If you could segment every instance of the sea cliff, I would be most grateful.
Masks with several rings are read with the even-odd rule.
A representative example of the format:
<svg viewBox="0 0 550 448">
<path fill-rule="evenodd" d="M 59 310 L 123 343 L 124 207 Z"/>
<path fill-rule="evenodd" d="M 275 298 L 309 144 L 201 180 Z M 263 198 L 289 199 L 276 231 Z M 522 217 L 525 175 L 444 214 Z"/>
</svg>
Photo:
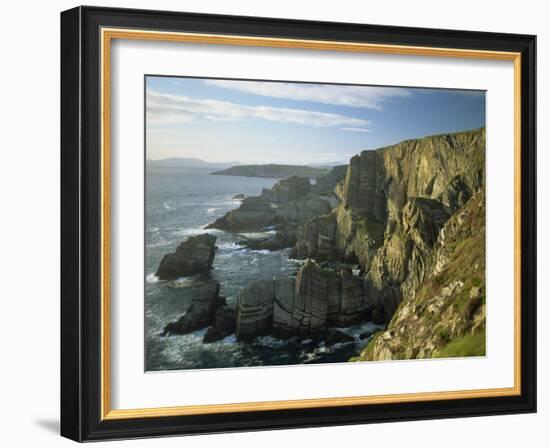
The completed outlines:
<svg viewBox="0 0 550 448">
<path fill-rule="evenodd" d="M 349 165 L 336 167 L 312 184 L 308 176 L 294 176 L 281 180 L 255 197 L 246 197 L 238 207 L 206 227 L 231 232 L 275 229 L 275 235 L 264 240 L 242 241 L 243 245 L 253 249 L 281 250 L 290 248 L 290 257 L 305 260 L 294 276 L 261 279 L 243 287 L 233 309 L 214 294 L 206 313 L 195 313 L 192 325 L 181 319 L 167 330 L 172 333 L 198 327 L 195 321 L 210 327 L 206 342 L 222 338 L 234 330 L 237 340 L 250 341 L 259 336 L 338 339 L 343 337 L 335 328 L 367 321 L 376 323 L 382 328 L 354 360 L 377 360 L 478 355 L 485 354 L 485 128 L 410 140 L 380 149 L 364 151 L 351 158 Z"/>
</svg>

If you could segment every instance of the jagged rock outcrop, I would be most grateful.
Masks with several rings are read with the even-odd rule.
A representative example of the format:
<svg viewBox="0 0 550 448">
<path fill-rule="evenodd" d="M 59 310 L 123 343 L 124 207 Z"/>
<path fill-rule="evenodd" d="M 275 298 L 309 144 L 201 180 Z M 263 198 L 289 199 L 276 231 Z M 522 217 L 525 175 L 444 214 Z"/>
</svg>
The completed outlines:
<svg viewBox="0 0 550 448">
<path fill-rule="evenodd" d="M 269 202 L 282 203 L 286 203 L 303 197 L 311 190 L 311 184 L 309 178 L 294 176 L 277 182 L 272 189 L 263 189 L 261 196 Z"/>
<path fill-rule="evenodd" d="M 199 273 L 204 273 L 210 270 L 214 259 L 216 247 L 216 237 L 209 234 L 204 234 L 190 237 L 179 245 L 174 253 L 166 254 L 162 259 L 155 275 L 161 280 L 172 280 L 180 277 L 193 275 Z"/>
<path fill-rule="evenodd" d="M 234 333 L 236 328 L 236 312 L 235 308 L 229 305 L 220 305 L 216 311 L 211 326 L 209 326 L 203 338 L 203 343 L 211 343 L 222 339 Z"/>
<path fill-rule="evenodd" d="M 330 172 L 324 176 L 316 178 L 316 183 L 311 188 L 312 192 L 319 194 L 332 194 L 337 185 L 345 178 L 348 166 L 349 165 L 339 165 L 332 168 Z"/>
<path fill-rule="evenodd" d="M 264 189 L 259 197 L 248 197 L 243 200 L 239 208 L 231 211 L 206 227 L 237 232 L 264 229 L 268 227 L 274 227 L 278 230 L 276 235 L 256 241 L 243 241 L 243 245 L 256 249 L 278 250 L 289 247 L 293 247 L 296 243 L 296 233 L 304 223 L 321 215 L 329 213 L 339 204 L 339 198 L 333 193 L 334 185 L 343 178 L 345 170 L 341 167 L 335 167 L 327 176 L 319 177 L 317 185 L 311 185 L 309 178 L 295 176 L 278 181 L 272 189 Z"/>
<path fill-rule="evenodd" d="M 297 226 L 306 222 L 316 217 L 330 212 L 338 203 L 335 197 L 323 196 L 318 196 L 313 194 L 309 194 L 302 198 L 275 206 L 276 222 L 284 224 L 288 226 L 291 224 Z"/>
<path fill-rule="evenodd" d="M 297 236 L 297 242 L 291 254 L 291 258 L 297 258 L 302 259 L 314 256 L 316 260 L 322 261 L 329 260 L 337 260 L 342 258 L 339 254 L 335 241 L 337 225 L 336 217 L 334 213 L 329 213 L 309 220 L 306 224 L 298 229 Z"/>
<path fill-rule="evenodd" d="M 424 280 L 413 288 L 400 304 L 389 324 L 387 330 L 376 335 L 358 359 L 363 360 L 378 360 L 485 355 L 485 204 L 484 191 L 480 190 L 445 223 L 438 233 L 432 256 L 426 263 Z"/>
<path fill-rule="evenodd" d="M 219 283 L 212 282 L 206 284 L 199 288 L 198 292 L 193 298 L 184 315 L 180 317 L 177 321 L 167 324 L 164 328 L 163 335 L 180 334 L 184 334 L 196 331 L 209 325 L 213 322 L 217 310 L 225 305 L 225 299 L 219 296 L 220 287 Z"/>
<path fill-rule="evenodd" d="M 331 326 L 346 326 L 366 320 L 368 311 L 364 295 L 363 281 L 359 277 L 355 276 L 345 266 L 322 267 L 312 261 L 307 261 L 299 271 L 296 277 L 279 278 L 258 281 L 242 289 L 237 306 L 237 316 L 236 335 L 239 340 L 251 340 L 256 337 L 268 334 L 279 337 L 301 336 L 316 337 L 326 333 Z"/>
<path fill-rule="evenodd" d="M 270 225 L 275 221 L 275 210 L 266 200 L 261 197 L 248 197 L 243 199 L 240 206 L 236 209 L 229 212 L 224 216 L 218 219 L 213 223 L 209 224 L 205 229 L 215 229 L 235 231 L 241 231 L 261 229 Z"/>
</svg>

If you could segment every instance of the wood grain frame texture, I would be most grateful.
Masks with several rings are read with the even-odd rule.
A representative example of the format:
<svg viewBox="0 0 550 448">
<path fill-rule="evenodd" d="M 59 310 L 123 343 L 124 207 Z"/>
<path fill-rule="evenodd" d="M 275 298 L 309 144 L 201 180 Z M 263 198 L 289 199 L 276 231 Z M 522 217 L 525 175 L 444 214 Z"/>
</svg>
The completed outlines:
<svg viewBox="0 0 550 448">
<path fill-rule="evenodd" d="M 536 36 L 366 25 L 90 7 L 79 7 L 61 13 L 61 322 L 61 435 L 78 441 L 300 427 L 531 412 L 536 412 L 536 124 Z M 110 409 L 109 280 L 110 212 L 110 46 L 113 39 L 132 39 L 206 43 L 214 45 L 233 45 L 485 59 L 514 61 L 515 143 L 515 242 L 515 348 L 514 388 L 496 389 L 248 403 L 120 410 Z"/>
</svg>

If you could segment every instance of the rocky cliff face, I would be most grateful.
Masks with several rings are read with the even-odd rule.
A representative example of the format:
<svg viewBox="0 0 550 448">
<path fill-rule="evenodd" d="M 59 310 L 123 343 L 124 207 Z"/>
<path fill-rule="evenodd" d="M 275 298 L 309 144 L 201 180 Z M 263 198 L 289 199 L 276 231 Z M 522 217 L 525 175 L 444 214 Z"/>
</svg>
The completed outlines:
<svg viewBox="0 0 550 448">
<path fill-rule="evenodd" d="M 246 342 L 263 335 L 339 340 L 343 337 L 333 328 L 368 321 L 386 326 L 386 330 L 377 334 L 357 359 L 365 360 L 404 359 L 444 356 L 481 355 L 485 350 L 485 206 L 484 179 L 485 129 L 407 141 L 382 149 L 364 152 L 352 158 L 348 167 L 335 167 L 329 175 L 312 185 L 308 178 L 294 177 L 280 181 L 270 190 L 264 190 L 261 196 L 243 199 L 241 206 L 209 226 L 231 231 L 259 229 L 275 225 L 278 234 L 264 241 L 242 242 L 256 249 L 267 248 L 273 250 L 293 246 L 291 257 L 307 259 L 295 276 L 257 281 L 242 288 L 235 308 L 230 307 L 214 293 L 206 294 L 207 300 L 193 304 L 184 316 L 164 331 L 168 333 L 193 331 L 198 325 L 209 326 L 204 342 L 221 339 L 234 331 L 238 340 Z"/>
<path fill-rule="evenodd" d="M 351 159 L 344 181 L 334 189 L 340 198 L 340 204 L 328 214 L 310 220 L 299 230 L 295 253 L 296 257 L 322 260 L 357 261 L 364 272 L 366 296 L 371 307 L 382 307 L 387 321 L 391 318 L 403 296 L 410 295 L 425 278 L 427 265 L 440 229 L 453 213 L 462 207 L 474 193 L 482 188 L 484 180 L 485 129 L 435 136 L 402 142 L 396 145 L 372 151 L 365 151 Z"/>
<path fill-rule="evenodd" d="M 485 351 L 485 210 L 484 190 L 480 190 L 441 227 L 431 254 L 426 259 L 424 279 L 415 288 L 411 287 L 408 294 L 398 307 L 385 332 L 379 332 L 359 358 L 361 360 L 379 360 L 484 355 Z"/>
</svg>

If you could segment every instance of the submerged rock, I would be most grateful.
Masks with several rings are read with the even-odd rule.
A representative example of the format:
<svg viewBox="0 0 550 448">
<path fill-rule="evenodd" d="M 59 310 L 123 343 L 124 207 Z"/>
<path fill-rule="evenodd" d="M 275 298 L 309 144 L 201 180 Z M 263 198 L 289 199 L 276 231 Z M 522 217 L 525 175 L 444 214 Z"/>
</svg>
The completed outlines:
<svg viewBox="0 0 550 448">
<path fill-rule="evenodd" d="M 174 253 L 166 254 L 162 259 L 158 269 L 155 275 L 161 280 L 173 280 L 180 277 L 193 275 L 199 273 L 204 273 L 210 270 L 214 259 L 216 247 L 216 237 L 209 234 L 204 234 L 190 237 L 179 245 Z"/>
</svg>

